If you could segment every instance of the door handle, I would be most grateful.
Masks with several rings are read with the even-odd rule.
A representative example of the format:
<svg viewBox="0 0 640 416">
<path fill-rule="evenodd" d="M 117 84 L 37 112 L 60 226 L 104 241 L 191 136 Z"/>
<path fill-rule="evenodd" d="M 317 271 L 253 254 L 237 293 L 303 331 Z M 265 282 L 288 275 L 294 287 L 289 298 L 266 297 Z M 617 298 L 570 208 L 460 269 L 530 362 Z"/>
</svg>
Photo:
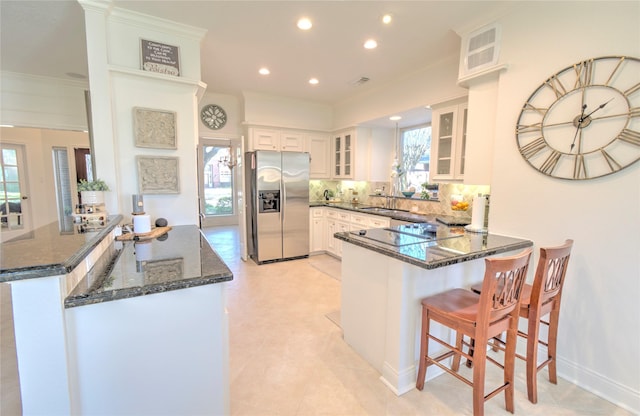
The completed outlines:
<svg viewBox="0 0 640 416">
<path fill-rule="evenodd" d="M 27 196 L 22 196 L 21 198 L 22 200 L 26 200 L 30 198 Z"/>
</svg>

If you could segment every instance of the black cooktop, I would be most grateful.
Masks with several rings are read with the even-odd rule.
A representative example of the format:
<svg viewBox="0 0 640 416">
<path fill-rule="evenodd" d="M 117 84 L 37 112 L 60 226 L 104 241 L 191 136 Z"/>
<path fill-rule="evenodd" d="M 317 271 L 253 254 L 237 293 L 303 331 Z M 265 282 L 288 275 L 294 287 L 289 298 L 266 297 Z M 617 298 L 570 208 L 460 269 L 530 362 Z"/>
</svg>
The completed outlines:
<svg viewBox="0 0 640 416">
<path fill-rule="evenodd" d="M 412 224 L 404 225 L 392 228 L 372 229 L 367 230 L 351 231 L 351 234 L 396 247 L 422 243 L 435 239 L 436 235 L 437 224 L 421 223 L 419 224 Z"/>
</svg>

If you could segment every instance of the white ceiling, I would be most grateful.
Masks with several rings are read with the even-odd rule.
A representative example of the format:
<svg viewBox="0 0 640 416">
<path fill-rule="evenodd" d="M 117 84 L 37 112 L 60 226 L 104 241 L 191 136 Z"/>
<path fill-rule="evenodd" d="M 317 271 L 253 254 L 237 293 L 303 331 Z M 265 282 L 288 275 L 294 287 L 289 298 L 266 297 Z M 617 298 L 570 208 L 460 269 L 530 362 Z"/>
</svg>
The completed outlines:
<svg viewBox="0 0 640 416">
<path fill-rule="evenodd" d="M 460 39 L 455 30 L 472 29 L 505 12 L 512 2 L 476 1 L 147 1 L 114 0 L 115 6 L 207 29 L 207 34 L 202 43 L 202 79 L 208 86 L 208 90 L 218 93 L 238 95 L 245 90 L 330 104 L 334 104 L 366 89 L 374 89 L 446 57 L 459 54 Z M 87 75 L 84 22 L 82 7 L 74 0 L 19 1 L 0 0 L 0 70 L 69 79 L 71 74 Z M 301 32 L 295 25 L 298 17 L 309 16 L 315 25 L 309 32 Z M 412 123 L 410 113 L 423 118 L 429 113 L 414 109 L 400 122 L 401 126 Z M 374 50 L 364 50 L 363 43 L 369 37 L 377 39 L 379 46 Z M 394 19 L 390 25 L 383 25 L 380 18 L 386 13 L 391 13 Z M 267 77 L 260 76 L 257 71 L 262 66 L 268 66 L 272 73 Z M 351 85 L 362 76 L 371 80 L 360 86 Z M 321 82 L 314 87 L 307 82 L 312 76 Z"/>
</svg>

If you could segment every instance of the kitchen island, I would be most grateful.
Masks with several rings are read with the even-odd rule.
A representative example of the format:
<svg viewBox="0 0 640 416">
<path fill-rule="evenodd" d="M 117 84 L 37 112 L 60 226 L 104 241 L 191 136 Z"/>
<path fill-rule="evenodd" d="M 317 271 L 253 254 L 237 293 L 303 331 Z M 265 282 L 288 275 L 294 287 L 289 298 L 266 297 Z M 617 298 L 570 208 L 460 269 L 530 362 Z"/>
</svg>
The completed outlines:
<svg viewBox="0 0 640 416">
<path fill-rule="evenodd" d="M 233 279 L 233 275 L 196 226 L 176 226 L 167 233 L 153 240 L 121 242 L 114 240 L 116 228 L 123 217 L 114 215 L 104 228 L 92 231 L 61 228 L 57 223 L 35 230 L 25 238 L 2 243 L 2 270 L 0 282 L 11 285 L 11 292 L 23 414 L 228 414 L 228 327 L 225 306 L 224 283 Z"/>
<path fill-rule="evenodd" d="M 117 225 L 122 221 L 122 215 L 109 216 L 105 224 L 99 227 L 89 227 L 68 221 L 50 223 L 1 244 L 0 253 L 0 284 L 9 285 L 10 289 L 22 406 L 24 414 L 70 414 L 69 381 L 68 361 L 63 300 L 94 265 L 113 242 Z"/>
<path fill-rule="evenodd" d="M 67 341 L 73 364 L 70 376 L 72 414 L 130 414 L 143 415 L 229 414 L 228 333 L 224 284 L 234 278 L 231 272 L 196 226 L 174 226 L 168 233 L 156 239 L 136 242 L 114 243 L 115 254 L 104 268 L 88 275 L 65 300 Z"/>
<path fill-rule="evenodd" d="M 457 287 L 468 287 L 483 280 L 485 257 L 507 254 L 532 246 L 532 242 L 527 240 L 491 234 L 470 233 L 461 227 L 449 227 L 435 223 L 425 223 L 370 230 L 336 233 L 335 237 L 343 241 L 341 289 L 341 324 L 345 341 L 375 368 L 381 373 L 381 380 L 399 396 L 415 388 L 420 339 L 421 313 L 421 299 Z M 427 374 L 427 380 L 436 376 L 442 371 L 432 366 Z M 446 337 L 445 329 L 434 325 L 432 332 L 442 331 L 440 335 Z M 433 343 L 433 348 L 442 348 Z"/>
</svg>

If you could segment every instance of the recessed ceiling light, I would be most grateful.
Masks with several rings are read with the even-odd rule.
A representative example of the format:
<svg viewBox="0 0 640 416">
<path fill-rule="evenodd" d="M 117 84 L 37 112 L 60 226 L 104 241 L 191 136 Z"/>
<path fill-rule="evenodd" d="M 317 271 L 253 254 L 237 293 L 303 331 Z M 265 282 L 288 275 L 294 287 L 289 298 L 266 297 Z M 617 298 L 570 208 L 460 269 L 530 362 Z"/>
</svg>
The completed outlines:
<svg viewBox="0 0 640 416">
<path fill-rule="evenodd" d="M 262 75 L 268 75 L 270 74 L 270 70 L 268 68 L 264 67 L 259 69 L 259 73 Z"/>
<path fill-rule="evenodd" d="M 309 81 L 309 83 L 313 85 L 317 85 L 319 82 L 320 81 L 316 78 L 311 78 Z"/>
<path fill-rule="evenodd" d="M 382 22 L 385 24 L 389 24 L 391 22 L 392 18 L 391 14 L 385 14 L 382 18 Z"/>
<path fill-rule="evenodd" d="M 309 30 L 312 26 L 312 22 L 307 18 L 300 18 L 297 23 L 297 27 L 302 30 Z"/>
<path fill-rule="evenodd" d="M 392 121 L 397 121 L 403 118 L 400 116 L 392 116 L 388 118 Z"/>
<path fill-rule="evenodd" d="M 367 49 L 375 49 L 377 46 L 377 42 L 373 39 L 369 39 L 364 43 L 364 47 Z"/>
</svg>

